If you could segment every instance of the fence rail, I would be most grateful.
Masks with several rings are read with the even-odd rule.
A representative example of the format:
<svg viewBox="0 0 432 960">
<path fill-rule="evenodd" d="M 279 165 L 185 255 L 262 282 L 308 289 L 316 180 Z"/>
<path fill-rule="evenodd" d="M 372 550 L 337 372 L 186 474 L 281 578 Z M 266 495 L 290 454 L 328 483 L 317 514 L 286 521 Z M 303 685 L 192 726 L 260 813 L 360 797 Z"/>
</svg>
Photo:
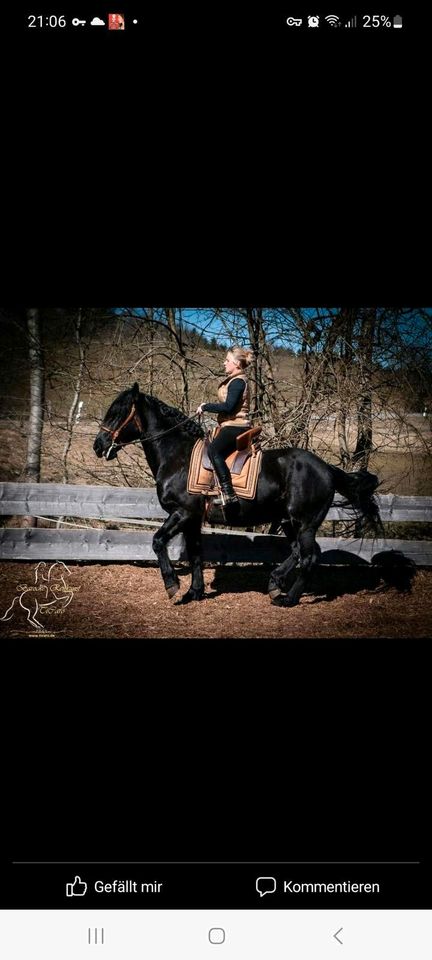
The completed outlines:
<svg viewBox="0 0 432 960">
<path fill-rule="evenodd" d="M 92 519 L 135 518 L 151 517 L 156 519 L 165 518 L 167 514 L 160 505 L 155 490 L 151 488 L 110 487 L 94 485 L 68 485 L 49 483 L 32 484 L 18 483 L 0 483 L 0 515 L 38 515 L 56 516 L 65 515 Z M 432 521 L 432 497 L 402 496 L 389 494 L 376 496 L 383 522 L 414 521 Z M 331 507 L 325 520 L 341 520 L 349 518 L 349 512 L 337 506 L 337 501 L 343 499 L 336 494 L 335 506 Z"/>
<path fill-rule="evenodd" d="M 160 505 L 154 489 L 146 489 L 81 485 L 0 483 L 0 514 L 5 516 L 22 515 L 53 517 L 64 516 L 91 519 L 133 521 L 146 519 L 163 520 L 167 515 Z M 147 531 L 122 531 L 99 529 L 73 529 L 13 528 L 0 528 L 0 560 L 39 560 L 46 559 L 68 560 L 131 561 L 136 560 L 157 561 L 151 545 L 153 535 Z M 203 560 L 229 562 L 280 562 L 287 556 L 288 544 L 285 538 L 274 535 L 203 527 Z M 334 563 L 370 561 L 380 551 L 391 548 L 400 550 L 420 566 L 432 566 L 432 541 L 386 540 L 354 540 L 332 537 L 318 537 L 323 563 Z M 382 520 L 386 522 L 407 521 L 432 522 L 432 497 L 405 497 L 388 494 L 377 497 Z M 186 559 L 183 538 L 180 534 L 170 545 L 169 552 L 172 560 Z M 352 516 L 346 509 L 337 506 L 337 499 L 325 518 L 334 521 L 348 519 Z"/>
</svg>

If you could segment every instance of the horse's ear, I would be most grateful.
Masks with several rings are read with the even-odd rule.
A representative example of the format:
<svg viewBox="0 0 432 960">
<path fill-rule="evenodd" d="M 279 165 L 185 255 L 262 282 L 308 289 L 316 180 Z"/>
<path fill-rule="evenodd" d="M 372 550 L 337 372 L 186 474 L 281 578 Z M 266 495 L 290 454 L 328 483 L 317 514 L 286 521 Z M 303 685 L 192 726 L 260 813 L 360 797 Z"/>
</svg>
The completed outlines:
<svg viewBox="0 0 432 960">
<path fill-rule="evenodd" d="M 132 398 L 135 402 L 138 400 L 139 396 L 139 386 L 137 382 L 135 382 L 132 388 Z"/>
</svg>

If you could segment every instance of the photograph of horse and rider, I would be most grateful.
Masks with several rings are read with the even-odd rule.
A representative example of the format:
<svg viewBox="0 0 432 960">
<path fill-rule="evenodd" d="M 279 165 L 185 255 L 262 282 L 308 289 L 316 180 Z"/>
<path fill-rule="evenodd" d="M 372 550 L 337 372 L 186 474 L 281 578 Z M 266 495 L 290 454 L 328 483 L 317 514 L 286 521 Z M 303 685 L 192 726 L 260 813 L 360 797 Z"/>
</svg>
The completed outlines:
<svg viewBox="0 0 432 960">
<path fill-rule="evenodd" d="M 3 308 L 0 315 L 2 380 L 0 428 L 3 454 L 0 478 L 2 603 L 0 629 L 10 636 L 156 637 L 375 637 L 429 636 L 432 617 L 432 432 L 432 309 L 367 307 L 93 308 Z M 54 572 L 38 579 L 34 572 L 43 568 Z"/>
</svg>

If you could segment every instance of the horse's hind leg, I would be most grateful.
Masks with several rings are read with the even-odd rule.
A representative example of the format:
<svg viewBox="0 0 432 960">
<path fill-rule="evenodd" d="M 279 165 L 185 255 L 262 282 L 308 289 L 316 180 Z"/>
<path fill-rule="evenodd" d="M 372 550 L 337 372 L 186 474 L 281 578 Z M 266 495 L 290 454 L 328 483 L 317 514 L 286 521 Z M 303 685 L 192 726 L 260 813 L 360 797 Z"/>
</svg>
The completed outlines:
<svg viewBox="0 0 432 960">
<path fill-rule="evenodd" d="M 299 554 L 296 545 L 292 545 L 290 556 L 272 571 L 268 586 L 268 593 L 273 603 L 280 594 L 281 596 L 288 575 L 295 566 L 298 560 Z"/>
<path fill-rule="evenodd" d="M 43 624 L 39 622 L 36 618 L 36 614 L 38 613 L 38 602 L 35 598 L 34 603 L 34 611 L 32 614 L 30 607 L 31 600 L 29 600 L 29 606 L 26 606 L 22 601 L 22 594 L 20 600 L 20 605 L 22 609 L 26 611 L 27 615 L 27 619 L 31 626 L 36 627 L 43 629 Z"/>
<path fill-rule="evenodd" d="M 193 520 L 189 521 L 184 530 L 186 545 L 192 576 L 191 585 L 181 601 L 183 605 L 191 601 L 204 599 L 204 582 L 202 569 L 201 530 L 201 517 L 197 520 Z"/>
<path fill-rule="evenodd" d="M 277 597 L 272 601 L 275 605 L 292 607 L 298 603 L 307 583 L 313 568 L 319 560 L 320 550 L 318 545 L 315 540 L 316 528 L 308 528 L 299 532 L 297 540 L 300 556 L 300 569 L 297 577 L 290 589 L 286 595 Z"/>
<path fill-rule="evenodd" d="M 272 571 L 268 586 L 268 593 L 273 602 L 283 591 L 288 575 L 295 566 L 298 560 L 299 554 L 297 546 L 294 542 L 296 539 L 296 531 L 291 520 L 286 521 L 274 521 L 270 529 L 270 533 L 276 533 L 281 527 L 286 536 L 292 544 L 290 553 L 287 558 Z"/>
</svg>

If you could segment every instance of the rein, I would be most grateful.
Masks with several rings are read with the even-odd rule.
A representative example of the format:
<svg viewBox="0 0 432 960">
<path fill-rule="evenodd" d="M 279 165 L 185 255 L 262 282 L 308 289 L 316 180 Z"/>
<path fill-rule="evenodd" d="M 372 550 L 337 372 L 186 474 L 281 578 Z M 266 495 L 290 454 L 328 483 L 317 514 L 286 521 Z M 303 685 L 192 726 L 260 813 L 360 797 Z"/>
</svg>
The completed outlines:
<svg viewBox="0 0 432 960">
<path fill-rule="evenodd" d="M 114 430 L 102 424 L 99 430 L 103 430 L 111 434 L 112 443 L 106 454 L 107 458 L 113 447 L 122 447 L 127 445 L 156 440 L 173 431 L 183 426 L 185 422 L 189 421 L 193 422 L 196 417 L 201 417 L 201 414 L 196 414 L 191 417 L 185 417 L 185 420 L 165 430 L 158 434 L 151 437 L 147 437 L 141 436 L 144 432 L 139 414 L 133 402 L 131 411 L 119 427 Z M 116 442 L 121 430 L 133 419 L 141 435 L 137 440 L 125 442 Z"/>
</svg>

